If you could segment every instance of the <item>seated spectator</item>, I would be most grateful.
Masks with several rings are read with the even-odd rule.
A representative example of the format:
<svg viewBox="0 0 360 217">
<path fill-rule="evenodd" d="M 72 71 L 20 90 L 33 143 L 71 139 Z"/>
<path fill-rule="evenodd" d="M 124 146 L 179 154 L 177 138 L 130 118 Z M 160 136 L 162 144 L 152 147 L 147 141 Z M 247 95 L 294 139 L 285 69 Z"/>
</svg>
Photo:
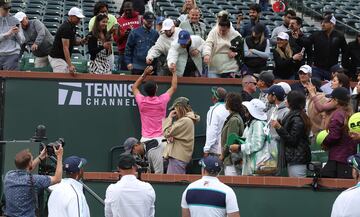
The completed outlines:
<svg viewBox="0 0 360 217">
<path fill-rule="evenodd" d="M 191 9 L 196 8 L 196 1 L 194 0 L 185 0 L 184 4 L 181 10 L 181 14 L 177 19 L 177 21 L 180 25 L 180 23 L 185 21 L 189 19 L 189 14 L 191 10 Z"/>
<path fill-rule="evenodd" d="M 233 154 L 230 150 L 230 145 L 233 145 L 227 143 L 229 136 L 234 135 L 241 137 L 243 133 L 244 129 L 244 122 L 245 122 L 241 116 L 244 115 L 244 108 L 242 102 L 241 95 L 233 92 L 234 93 L 228 93 L 226 97 L 226 101 L 225 108 L 229 111 L 229 115 L 226 119 L 222 128 L 221 135 L 221 143 L 222 153 L 220 158 L 224 164 L 224 174 L 227 176 L 234 176 L 241 175 L 241 155 L 235 153 Z"/>
<path fill-rule="evenodd" d="M 184 97 L 180 97 L 174 100 L 173 105 L 169 108 L 171 111 L 168 116 L 163 123 L 163 127 L 164 137 L 168 140 L 164 153 L 164 158 L 168 159 L 168 163 L 167 174 L 185 174 L 187 164 L 191 161 L 194 148 L 194 144 L 195 130 L 194 124 L 200 121 L 200 116 L 195 114 L 192 110 L 188 99 Z"/>
<path fill-rule="evenodd" d="M 176 73 L 178 76 L 191 77 L 200 77 L 202 72 L 202 59 L 201 54 L 204 41 L 200 36 L 194 35 L 191 36 L 188 31 L 182 30 L 179 34 L 178 40 L 172 42 L 167 58 L 169 68 L 172 73 Z"/>
<path fill-rule="evenodd" d="M 157 71 L 161 71 L 161 74 L 164 75 L 172 74 L 169 70 L 167 64 L 166 57 L 168 56 L 168 53 L 172 42 L 177 40 L 178 39 L 178 35 L 181 30 L 180 28 L 176 27 L 175 28 L 174 21 L 171 19 L 166 19 L 163 23 L 160 35 L 156 42 L 154 46 L 151 47 L 147 54 L 146 59 L 146 63 L 149 65 L 154 64 L 153 61 L 158 58 L 162 56 L 165 57 L 164 59 L 164 63 L 159 64 L 157 64 L 161 66 L 157 68 Z"/>
<path fill-rule="evenodd" d="M 155 17 L 152 12 L 145 12 L 143 19 L 143 25 L 140 27 L 130 32 L 126 45 L 125 52 L 125 62 L 129 71 L 133 74 L 139 75 L 143 73 L 143 72 L 146 67 L 146 56 L 149 50 L 155 43 L 160 35 L 153 29 L 153 26 Z"/>
<path fill-rule="evenodd" d="M 111 74 L 111 67 L 108 60 L 112 52 L 111 34 L 108 34 L 107 30 L 108 16 L 105 14 L 97 14 L 95 21 L 94 26 L 88 40 L 88 48 L 90 55 L 89 73 L 100 74 Z"/>
<path fill-rule="evenodd" d="M 283 32 L 287 32 L 289 31 L 289 27 L 290 21 L 293 17 L 296 17 L 296 12 L 290 9 L 288 10 L 286 10 L 283 16 L 283 24 L 273 29 L 271 36 L 271 44 L 275 45 L 277 41 L 277 36 L 278 38 L 279 33 Z"/>
<path fill-rule="evenodd" d="M 10 11 L 11 6 L 9 2 L 4 0 L 0 0 L 0 16 L 2 20 L 0 24 L 0 70 L 19 70 L 19 61 L 21 48 L 21 44 L 25 43 L 25 39 L 22 28 L 17 27 L 20 25 L 18 19 L 10 15 L 9 11 Z"/>
<path fill-rule="evenodd" d="M 351 108 L 349 102 L 350 98 L 348 89 L 343 87 L 338 87 L 331 92 L 331 96 L 336 106 L 336 110 L 332 113 L 329 124 L 327 125 L 327 129 L 329 133 L 326 137 L 322 144 L 323 149 L 328 151 L 328 160 L 321 172 L 321 177 L 332 178 L 351 178 L 351 167 L 347 163 L 347 158 L 352 155 L 356 154 L 356 150 L 358 141 L 352 139 L 349 135 L 348 124 L 348 120 L 352 113 Z"/>
<path fill-rule="evenodd" d="M 82 10 L 76 7 L 72 7 L 68 13 L 68 19 L 61 24 L 56 33 L 52 49 L 48 58 L 51 66 L 54 72 L 67 73 L 74 75 L 76 70 L 75 66 L 71 63 L 71 57 L 73 50 L 73 46 L 83 45 L 87 42 L 87 38 L 80 39 L 76 38 L 76 27 L 85 16 L 82 14 Z"/>
<path fill-rule="evenodd" d="M 191 35 L 197 35 L 201 37 L 201 38 L 205 40 L 206 38 L 206 25 L 202 22 L 200 22 L 200 9 L 198 8 L 192 8 L 189 13 L 189 19 L 185 20 L 186 21 L 181 22 L 179 27 L 184 30 L 187 30 L 190 34 Z"/>
<path fill-rule="evenodd" d="M 306 90 L 306 85 L 309 83 L 312 76 L 312 68 L 308 65 L 304 65 L 302 66 L 301 66 L 298 72 L 299 78 L 299 82 L 293 83 L 290 85 L 292 90 L 294 90 L 299 91 L 305 95 L 306 95 L 307 91 Z"/>
<path fill-rule="evenodd" d="M 281 160 L 285 160 L 288 170 L 288 175 L 291 177 L 306 177 L 307 165 L 311 160 L 310 142 L 309 138 L 311 127 L 311 123 L 309 117 L 306 115 L 305 110 L 306 99 L 304 95 L 300 92 L 296 91 L 291 91 L 287 97 L 287 105 L 289 109 L 289 113 L 284 117 L 282 121 L 272 120 L 271 123 L 272 127 L 276 129 L 277 134 L 280 136 L 283 148 L 285 146 L 285 159 L 279 159 Z"/>
<path fill-rule="evenodd" d="M 119 27 L 117 31 L 114 35 L 114 41 L 117 43 L 119 54 L 118 60 L 114 60 L 118 63 L 118 67 L 117 70 L 128 70 L 126 65 L 124 56 L 125 52 L 126 44 L 131 30 L 135 29 L 141 26 L 141 21 L 142 23 L 141 17 L 138 12 L 134 11 L 133 4 L 131 1 L 125 1 L 122 8 L 123 13 L 117 20 Z"/>
<path fill-rule="evenodd" d="M 267 64 L 267 61 L 270 56 L 270 44 L 269 40 L 265 38 L 264 32 L 265 28 L 262 24 L 256 24 L 253 28 L 252 33 L 251 35 L 246 37 L 244 41 L 244 64 L 250 74 L 259 73 L 266 68 Z"/>
<path fill-rule="evenodd" d="M 240 32 L 243 38 L 244 37 L 250 36 L 252 35 L 253 27 L 258 24 L 261 24 L 260 20 L 261 14 L 261 8 L 259 4 L 251 4 L 249 7 L 249 12 L 250 22 L 245 24 L 243 28 L 241 28 L 241 32 Z M 265 38 L 269 38 L 270 36 L 269 31 L 268 29 L 264 27 L 264 34 Z"/>
<path fill-rule="evenodd" d="M 258 98 L 265 104 L 266 108 L 265 107 L 265 112 L 267 112 L 272 106 L 273 105 L 269 104 L 267 97 L 267 93 L 265 91 L 273 85 L 274 83 L 275 78 L 272 72 L 270 71 L 262 71 L 258 76 L 257 87 L 260 91 L 259 96 Z"/>
<path fill-rule="evenodd" d="M 345 73 L 345 71 L 343 67 L 339 64 L 338 64 L 336 65 L 335 65 L 330 68 L 331 76 L 331 80 L 329 81 L 325 84 L 321 86 L 321 90 L 326 94 L 331 94 L 332 90 L 333 90 L 332 85 L 332 80 L 334 79 L 335 75 L 337 75 L 339 73 Z"/>
<path fill-rule="evenodd" d="M 289 36 L 288 34 L 284 32 L 280 32 L 277 37 L 277 45 L 273 52 L 274 61 L 275 63 L 274 74 L 277 78 L 289 80 L 290 79 L 294 80 L 295 79 L 295 75 L 299 68 L 300 68 L 302 59 L 303 59 L 303 55 L 301 52 L 295 54 L 292 49 L 289 43 Z"/>
<path fill-rule="evenodd" d="M 252 75 L 245 75 L 242 79 L 242 84 L 241 97 L 243 101 L 251 101 L 253 98 L 252 94 L 253 94 L 256 92 L 257 88 L 257 82 L 256 78 Z"/>
<path fill-rule="evenodd" d="M 360 32 L 358 32 L 355 40 L 350 42 L 348 45 L 346 55 L 347 60 L 346 61 L 346 67 L 348 70 L 348 74 L 350 78 L 355 80 L 355 79 L 357 75 L 357 68 L 360 67 Z"/>
<path fill-rule="evenodd" d="M 39 68 L 44 67 L 49 65 L 48 55 L 49 55 L 52 48 L 54 38 L 49 31 L 41 21 L 37 19 L 29 20 L 26 14 L 22 12 L 18 12 L 13 16 L 18 19 L 21 25 L 25 37 L 25 41 L 23 45 L 31 45 L 31 49 L 32 53 L 35 57 L 34 66 L 35 68 Z"/>
<path fill-rule="evenodd" d="M 233 44 L 241 40 L 241 36 L 231 25 L 228 14 L 224 13 L 222 16 L 218 17 L 218 22 L 216 26 L 211 30 L 207 38 L 203 49 L 204 63 L 209 65 L 208 73 L 208 77 L 213 78 L 227 78 L 234 77 L 235 73 L 239 73 L 239 66 L 236 59 L 237 56 L 242 56 L 242 53 L 235 52 L 230 49 Z"/>
<path fill-rule="evenodd" d="M 281 86 L 285 92 L 286 96 L 291 90 L 291 86 L 286 82 L 280 82 L 276 84 L 280 86 Z"/>
</svg>

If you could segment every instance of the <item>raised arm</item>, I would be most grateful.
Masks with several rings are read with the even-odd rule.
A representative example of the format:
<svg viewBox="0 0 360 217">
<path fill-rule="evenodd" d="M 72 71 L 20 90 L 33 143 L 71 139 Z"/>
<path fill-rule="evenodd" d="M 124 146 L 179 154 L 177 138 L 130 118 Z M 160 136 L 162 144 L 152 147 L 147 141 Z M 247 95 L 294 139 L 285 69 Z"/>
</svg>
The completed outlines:
<svg viewBox="0 0 360 217">
<path fill-rule="evenodd" d="M 176 92 L 177 86 L 177 76 L 176 71 L 172 71 L 172 75 L 171 86 L 167 91 L 167 93 L 171 96 Z"/>
<path fill-rule="evenodd" d="M 140 92 L 139 88 L 141 84 L 148 74 L 149 75 L 153 73 L 153 67 L 151 66 L 147 66 L 144 71 L 144 72 L 136 81 L 133 85 L 132 87 L 132 91 L 134 95 L 135 96 L 140 93 Z"/>
</svg>

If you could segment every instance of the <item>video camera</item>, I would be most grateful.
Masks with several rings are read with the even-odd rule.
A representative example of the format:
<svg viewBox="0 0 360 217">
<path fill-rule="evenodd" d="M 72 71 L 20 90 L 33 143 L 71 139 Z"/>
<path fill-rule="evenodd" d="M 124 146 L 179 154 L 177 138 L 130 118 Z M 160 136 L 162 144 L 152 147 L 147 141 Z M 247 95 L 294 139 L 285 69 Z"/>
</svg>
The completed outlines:
<svg viewBox="0 0 360 217">
<path fill-rule="evenodd" d="M 47 153 L 47 154 L 50 158 L 50 156 L 55 156 L 55 153 L 54 146 L 57 150 L 61 144 L 63 148 L 65 145 L 65 143 L 64 138 L 57 138 L 59 139 L 54 142 L 52 142 L 46 145 L 43 143 L 41 144 L 45 146 Z"/>
</svg>

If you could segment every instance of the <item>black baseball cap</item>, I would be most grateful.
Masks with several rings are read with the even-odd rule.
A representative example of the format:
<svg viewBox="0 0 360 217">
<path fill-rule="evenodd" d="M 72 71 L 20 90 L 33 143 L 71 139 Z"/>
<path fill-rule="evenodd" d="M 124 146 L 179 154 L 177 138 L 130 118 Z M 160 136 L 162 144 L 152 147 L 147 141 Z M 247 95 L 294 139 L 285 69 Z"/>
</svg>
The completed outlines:
<svg viewBox="0 0 360 217">
<path fill-rule="evenodd" d="M 279 85 L 272 85 L 271 87 L 264 91 L 264 93 L 270 94 L 276 96 L 277 99 L 281 101 L 283 101 L 285 99 L 286 95 L 284 89 Z"/>
<path fill-rule="evenodd" d="M 327 95 L 327 97 L 328 97 L 339 100 L 343 102 L 348 102 L 350 99 L 350 93 L 348 89 L 344 87 L 338 87 L 333 90 L 331 94 Z"/>
<path fill-rule="evenodd" d="M 143 16 L 144 20 L 150 21 L 154 21 L 155 19 L 155 15 L 151 12 L 147 11 L 149 12 L 145 12 Z"/>
<path fill-rule="evenodd" d="M 130 154 L 124 153 L 123 155 L 122 153 L 119 157 L 118 167 L 121 169 L 126 170 L 130 169 L 137 164 L 136 163 L 134 156 Z"/>
</svg>

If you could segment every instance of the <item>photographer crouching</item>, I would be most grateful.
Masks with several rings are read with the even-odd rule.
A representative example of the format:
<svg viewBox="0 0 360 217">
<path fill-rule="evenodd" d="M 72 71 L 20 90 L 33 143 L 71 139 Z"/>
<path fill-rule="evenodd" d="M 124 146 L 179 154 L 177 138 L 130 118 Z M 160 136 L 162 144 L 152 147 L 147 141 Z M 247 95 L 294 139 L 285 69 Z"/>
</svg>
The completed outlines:
<svg viewBox="0 0 360 217">
<path fill-rule="evenodd" d="M 44 147 L 39 156 L 34 159 L 31 153 L 28 149 L 20 151 L 15 157 L 15 165 L 17 169 L 9 171 L 6 175 L 4 181 L 4 191 L 6 203 L 5 212 L 5 216 L 14 217 L 36 217 L 37 201 L 37 192 L 40 190 L 60 182 L 62 177 L 62 163 L 57 163 L 54 176 L 40 175 L 32 175 L 31 172 L 39 165 L 40 161 L 44 160 L 47 156 L 46 148 Z M 58 146 L 53 146 L 54 151 L 57 158 L 57 162 L 62 162 L 63 154 L 62 144 Z"/>
</svg>

